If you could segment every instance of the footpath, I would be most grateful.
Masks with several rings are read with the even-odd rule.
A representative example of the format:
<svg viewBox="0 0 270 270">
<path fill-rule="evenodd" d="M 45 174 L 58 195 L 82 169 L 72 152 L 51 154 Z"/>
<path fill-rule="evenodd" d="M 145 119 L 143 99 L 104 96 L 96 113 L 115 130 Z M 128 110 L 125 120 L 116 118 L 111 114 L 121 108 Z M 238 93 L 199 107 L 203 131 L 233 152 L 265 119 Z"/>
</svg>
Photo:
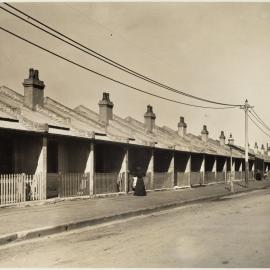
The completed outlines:
<svg viewBox="0 0 270 270">
<path fill-rule="evenodd" d="M 20 208 L 16 207 L 0 208 L 0 245 L 6 244 L 10 242 L 34 238 L 62 232 L 93 225 L 100 224 L 111 221 L 149 213 L 188 204 L 197 203 L 205 201 L 214 200 L 232 193 L 228 190 L 224 184 L 216 184 L 212 185 L 183 189 L 162 191 L 149 192 L 146 197 L 139 197 L 131 195 L 121 195 L 102 198 L 95 198 L 79 200 L 69 200 L 53 203 Z M 247 192 L 260 189 L 270 188 L 270 180 L 262 181 L 250 181 L 248 188 L 241 186 L 241 183 L 234 183 L 234 193 Z"/>
</svg>

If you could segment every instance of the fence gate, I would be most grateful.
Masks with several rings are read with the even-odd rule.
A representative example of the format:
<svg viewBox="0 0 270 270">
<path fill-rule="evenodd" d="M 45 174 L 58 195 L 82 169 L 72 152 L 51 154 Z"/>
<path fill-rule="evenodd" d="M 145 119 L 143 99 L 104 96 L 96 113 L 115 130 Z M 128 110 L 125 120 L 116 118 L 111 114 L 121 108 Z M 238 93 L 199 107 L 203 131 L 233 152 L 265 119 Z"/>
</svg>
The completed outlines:
<svg viewBox="0 0 270 270">
<path fill-rule="evenodd" d="M 118 173 L 114 172 L 112 173 L 95 173 L 95 182 L 94 184 L 95 194 L 116 193 L 119 192 L 119 177 Z"/>
<path fill-rule="evenodd" d="M 205 174 L 205 184 L 215 183 L 216 181 L 216 173 L 211 171 L 206 171 Z"/>
<path fill-rule="evenodd" d="M 88 195 L 90 194 L 89 189 L 90 174 L 88 173 L 60 173 L 58 179 L 58 189 L 59 197 L 64 197 L 81 196 Z"/>
<path fill-rule="evenodd" d="M 204 173 L 202 172 L 191 172 L 190 174 L 190 178 L 191 186 L 202 185 L 203 183 Z"/>
<path fill-rule="evenodd" d="M 43 200 L 45 196 L 42 173 L 34 175 L 18 174 L 14 174 L 0 175 L 0 205 L 3 205 L 35 200 Z"/>
<path fill-rule="evenodd" d="M 154 174 L 154 189 L 172 188 L 173 187 L 172 180 L 172 173 L 164 172 L 160 173 L 156 172 Z"/>
<path fill-rule="evenodd" d="M 190 173 L 188 172 L 177 172 L 177 184 L 175 184 L 179 187 L 185 187 L 190 186 Z"/>
<path fill-rule="evenodd" d="M 59 197 L 59 178 L 60 177 L 58 173 L 48 173 L 47 176 L 47 198 Z"/>
</svg>

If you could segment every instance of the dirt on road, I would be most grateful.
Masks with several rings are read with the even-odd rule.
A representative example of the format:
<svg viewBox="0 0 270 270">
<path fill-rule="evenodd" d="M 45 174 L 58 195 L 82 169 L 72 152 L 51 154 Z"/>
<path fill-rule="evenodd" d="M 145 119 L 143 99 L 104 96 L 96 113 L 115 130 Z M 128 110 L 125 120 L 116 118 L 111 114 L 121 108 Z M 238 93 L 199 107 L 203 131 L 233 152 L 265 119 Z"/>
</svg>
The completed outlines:
<svg viewBox="0 0 270 270">
<path fill-rule="evenodd" d="M 14 244 L 0 248 L 0 267 L 142 267 L 269 267 L 270 263 L 269 251 L 270 247 L 270 190 L 266 189 L 245 194 L 225 197 L 216 201 L 193 205 L 135 218 L 125 221 L 111 223 L 106 226 L 99 226 L 21 243 Z"/>
</svg>

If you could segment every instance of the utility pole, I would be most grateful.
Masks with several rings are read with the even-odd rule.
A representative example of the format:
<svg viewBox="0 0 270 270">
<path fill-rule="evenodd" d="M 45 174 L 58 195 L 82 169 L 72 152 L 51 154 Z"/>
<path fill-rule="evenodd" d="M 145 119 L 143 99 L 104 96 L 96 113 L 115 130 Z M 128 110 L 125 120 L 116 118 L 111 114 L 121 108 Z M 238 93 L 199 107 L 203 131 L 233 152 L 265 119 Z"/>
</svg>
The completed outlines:
<svg viewBox="0 0 270 270">
<path fill-rule="evenodd" d="M 233 164 L 232 157 L 232 148 L 230 145 L 230 191 L 233 192 L 234 192 L 233 179 L 232 168 Z"/>
<path fill-rule="evenodd" d="M 240 107 L 245 110 L 245 184 L 247 188 L 248 186 L 249 170 L 248 153 L 248 112 L 249 108 L 253 108 L 248 104 L 248 100 L 246 98 L 244 106 Z"/>
</svg>

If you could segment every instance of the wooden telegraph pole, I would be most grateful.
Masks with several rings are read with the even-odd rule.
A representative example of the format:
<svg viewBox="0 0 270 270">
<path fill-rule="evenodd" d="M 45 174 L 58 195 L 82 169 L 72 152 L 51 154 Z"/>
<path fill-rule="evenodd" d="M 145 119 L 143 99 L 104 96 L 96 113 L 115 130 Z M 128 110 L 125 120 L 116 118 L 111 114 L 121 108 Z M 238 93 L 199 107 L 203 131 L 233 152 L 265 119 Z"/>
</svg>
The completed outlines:
<svg viewBox="0 0 270 270">
<path fill-rule="evenodd" d="M 248 153 L 248 114 L 249 108 L 253 108 L 248 104 L 248 100 L 246 98 L 244 106 L 243 106 L 240 108 L 244 109 L 245 115 L 245 186 L 248 187 L 249 170 Z"/>
<path fill-rule="evenodd" d="M 234 192 L 233 179 L 232 168 L 233 164 L 232 157 L 232 148 L 230 145 L 230 191 L 233 192 Z"/>
</svg>

